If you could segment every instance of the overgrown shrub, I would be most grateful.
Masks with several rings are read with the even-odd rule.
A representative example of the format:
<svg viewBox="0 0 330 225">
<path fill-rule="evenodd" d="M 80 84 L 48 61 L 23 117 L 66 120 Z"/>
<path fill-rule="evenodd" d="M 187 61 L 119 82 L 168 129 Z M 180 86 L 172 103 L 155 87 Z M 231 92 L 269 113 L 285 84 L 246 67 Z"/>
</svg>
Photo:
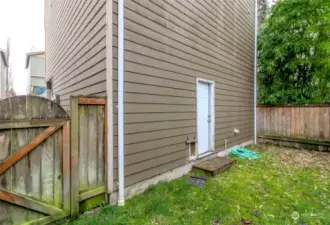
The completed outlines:
<svg viewBox="0 0 330 225">
<path fill-rule="evenodd" d="M 259 26 L 258 47 L 258 91 L 259 103 L 270 104 L 301 103 L 317 103 L 330 102 L 330 0 L 281 0 L 272 7 L 270 16 Z"/>
</svg>

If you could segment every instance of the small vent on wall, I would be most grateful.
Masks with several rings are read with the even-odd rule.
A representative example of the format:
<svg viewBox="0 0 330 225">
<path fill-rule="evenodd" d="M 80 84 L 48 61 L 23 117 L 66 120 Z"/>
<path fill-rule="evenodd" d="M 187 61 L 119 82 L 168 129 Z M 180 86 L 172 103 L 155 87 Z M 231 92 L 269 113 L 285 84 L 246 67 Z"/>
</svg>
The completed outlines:
<svg viewBox="0 0 330 225">
<path fill-rule="evenodd" d="M 187 136 L 186 144 L 189 146 L 189 156 L 190 160 L 195 160 L 197 158 L 196 143 L 196 137 L 194 136 L 193 138 L 189 138 L 189 136 Z"/>
<path fill-rule="evenodd" d="M 58 104 L 60 104 L 60 95 L 56 94 L 53 94 L 51 100 L 52 101 Z"/>
<path fill-rule="evenodd" d="M 46 86 L 47 84 L 47 89 L 51 90 L 52 88 L 52 81 L 50 80 L 51 81 L 47 81 Z"/>
</svg>

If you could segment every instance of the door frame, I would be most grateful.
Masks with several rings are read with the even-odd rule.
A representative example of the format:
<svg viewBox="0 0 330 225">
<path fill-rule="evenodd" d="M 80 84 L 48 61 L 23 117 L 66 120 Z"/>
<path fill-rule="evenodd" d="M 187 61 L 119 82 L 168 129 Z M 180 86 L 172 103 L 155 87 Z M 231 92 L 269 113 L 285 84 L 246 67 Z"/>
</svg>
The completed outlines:
<svg viewBox="0 0 330 225">
<path fill-rule="evenodd" d="M 214 152 L 215 150 L 215 82 L 211 80 L 207 80 L 202 78 L 197 78 L 196 81 L 196 121 L 197 139 L 197 143 L 196 147 L 197 151 L 196 150 L 198 159 L 199 158 L 205 156 Z M 209 141 L 210 147 L 211 145 L 210 151 L 200 154 L 199 154 L 198 129 L 198 108 L 200 104 L 199 105 L 198 96 L 198 84 L 201 83 L 205 83 L 209 85 L 209 108 L 211 115 L 210 133 L 209 137 Z"/>
</svg>

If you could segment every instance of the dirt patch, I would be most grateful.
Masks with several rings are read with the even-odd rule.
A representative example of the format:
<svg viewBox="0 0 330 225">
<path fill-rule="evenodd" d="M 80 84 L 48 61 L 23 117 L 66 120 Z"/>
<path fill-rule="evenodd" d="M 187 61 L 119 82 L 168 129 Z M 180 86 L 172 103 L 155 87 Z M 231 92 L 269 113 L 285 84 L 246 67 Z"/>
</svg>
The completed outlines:
<svg viewBox="0 0 330 225">
<path fill-rule="evenodd" d="M 297 149 L 278 146 L 273 145 L 269 144 L 262 144 L 264 145 L 259 145 L 252 147 L 261 152 L 266 152 L 270 154 L 274 157 L 279 160 L 284 164 L 288 165 L 295 168 L 319 168 L 325 171 L 330 172 L 330 152 L 321 152 L 301 149 Z"/>
</svg>

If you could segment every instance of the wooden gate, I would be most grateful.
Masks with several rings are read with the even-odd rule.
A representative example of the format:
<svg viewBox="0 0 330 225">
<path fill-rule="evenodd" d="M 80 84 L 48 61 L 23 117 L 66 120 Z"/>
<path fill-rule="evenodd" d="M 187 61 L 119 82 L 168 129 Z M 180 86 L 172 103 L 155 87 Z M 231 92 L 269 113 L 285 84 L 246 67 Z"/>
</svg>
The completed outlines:
<svg viewBox="0 0 330 225">
<path fill-rule="evenodd" d="M 72 181 L 71 198 L 71 212 L 73 216 L 77 215 L 79 211 L 82 212 L 101 204 L 103 202 L 107 202 L 106 185 L 107 164 L 106 163 L 107 156 L 106 113 L 106 99 L 101 97 L 71 96 L 71 143 L 72 177 L 79 178 Z"/>
<path fill-rule="evenodd" d="M 18 96 L 0 101 L 0 224 L 45 224 L 64 217 L 70 215 L 70 119 L 66 112 L 59 106 L 46 99 L 34 96 Z"/>
</svg>

